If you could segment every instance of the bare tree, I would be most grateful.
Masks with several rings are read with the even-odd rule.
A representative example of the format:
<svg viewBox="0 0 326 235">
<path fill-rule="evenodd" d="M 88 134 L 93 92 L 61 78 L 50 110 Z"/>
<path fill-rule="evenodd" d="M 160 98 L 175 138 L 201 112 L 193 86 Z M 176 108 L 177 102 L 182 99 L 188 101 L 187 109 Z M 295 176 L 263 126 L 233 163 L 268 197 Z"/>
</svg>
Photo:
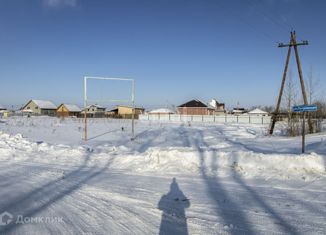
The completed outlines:
<svg viewBox="0 0 326 235">
<path fill-rule="evenodd" d="M 319 99 L 320 85 L 320 81 L 313 73 L 313 69 L 311 65 L 307 78 L 306 85 L 307 83 L 306 87 L 309 98 L 309 103 L 312 104 L 317 100 Z"/>
<path fill-rule="evenodd" d="M 296 105 L 298 102 L 297 84 L 296 84 L 293 79 L 292 72 L 290 69 L 286 85 L 285 83 L 284 98 L 285 98 L 283 106 L 285 106 L 284 109 L 286 110 L 288 118 L 287 117 L 288 123 L 288 133 L 290 136 L 294 136 L 298 134 L 299 133 L 299 129 L 298 120 L 296 120 L 293 116 L 292 110 L 292 106 Z"/>
<path fill-rule="evenodd" d="M 289 73 L 287 81 L 285 85 L 284 95 L 285 99 L 285 107 L 288 113 L 291 114 L 292 112 L 292 106 L 296 104 L 297 102 L 297 94 L 296 83 L 294 82 L 292 74 L 292 70 L 290 70 Z"/>
</svg>

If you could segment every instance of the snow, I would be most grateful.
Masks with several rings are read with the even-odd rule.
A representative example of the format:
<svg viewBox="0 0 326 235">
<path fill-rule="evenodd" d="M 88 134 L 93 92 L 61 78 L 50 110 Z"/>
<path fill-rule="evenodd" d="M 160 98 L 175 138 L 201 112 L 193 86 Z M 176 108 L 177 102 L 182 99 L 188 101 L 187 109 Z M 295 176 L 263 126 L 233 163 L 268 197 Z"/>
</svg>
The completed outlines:
<svg viewBox="0 0 326 235">
<path fill-rule="evenodd" d="M 41 109 L 57 109 L 56 105 L 51 102 L 52 101 L 40 100 L 31 100 Z"/>
<path fill-rule="evenodd" d="M 65 107 L 71 112 L 81 112 L 81 110 L 77 105 L 71 104 L 64 104 Z"/>
<path fill-rule="evenodd" d="M 257 114 L 261 115 L 268 114 L 268 113 L 260 109 L 257 108 L 253 110 L 247 113 L 251 114 Z"/>
<path fill-rule="evenodd" d="M 95 108 L 105 109 L 105 107 L 95 104 L 91 104 L 93 105 L 89 105 L 85 108 L 97 107 Z"/>
<path fill-rule="evenodd" d="M 169 109 L 165 108 L 160 108 L 158 109 L 152 110 L 148 113 L 153 114 L 158 114 L 156 113 L 165 114 L 174 114 L 175 112 Z"/>
<path fill-rule="evenodd" d="M 307 154 L 300 154 L 301 139 L 266 135 L 268 125 L 246 124 L 203 124 L 142 122 L 136 121 L 136 137 L 134 141 L 130 140 L 131 120 L 89 119 L 89 139 L 86 143 L 81 139 L 83 135 L 83 120 L 75 118 L 60 119 L 45 117 L 13 117 L 0 121 L 0 169 L 1 187 L 0 213 L 6 211 L 14 215 L 14 221 L 20 214 L 24 217 L 60 217 L 64 220 L 59 223 L 45 223 L 11 224 L 0 227 L 0 233 L 27 234 L 82 234 L 86 233 L 113 234 L 218 234 L 324 234 L 326 229 L 325 219 L 326 213 L 326 175 L 325 171 L 326 133 L 307 135 Z M 275 129 L 280 129 L 283 125 L 277 125 Z"/>
</svg>

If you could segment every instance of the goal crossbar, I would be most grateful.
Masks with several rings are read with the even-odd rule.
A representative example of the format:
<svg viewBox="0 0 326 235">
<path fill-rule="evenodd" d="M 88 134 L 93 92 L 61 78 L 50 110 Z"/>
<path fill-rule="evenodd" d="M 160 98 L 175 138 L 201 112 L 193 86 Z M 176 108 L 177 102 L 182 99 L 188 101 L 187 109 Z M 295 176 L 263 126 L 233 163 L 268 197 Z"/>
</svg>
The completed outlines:
<svg viewBox="0 0 326 235">
<path fill-rule="evenodd" d="M 134 127 L 135 99 L 135 83 L 134 79 L 126 78 L 105 77 L 91 76 L 84 76 L 84 126 L 85 124 L 84 131 L 84 140 L 87 141 L 87 111 L 88 103 L 89 101 L 94 102 L 99 102 L 97 103 L 104 102 L 119 102 L 132 103 L 132 139 L 134 139 Z M 98 101 L 92 100 L 88 100 L 87 91 L 87 80 L 105 80 L 122 81 L 126 81 L 131 82 L 132 87 L 131 88 L 131 99 L 129 100 L 124 100 L 114 99 Z"/>
</svg>

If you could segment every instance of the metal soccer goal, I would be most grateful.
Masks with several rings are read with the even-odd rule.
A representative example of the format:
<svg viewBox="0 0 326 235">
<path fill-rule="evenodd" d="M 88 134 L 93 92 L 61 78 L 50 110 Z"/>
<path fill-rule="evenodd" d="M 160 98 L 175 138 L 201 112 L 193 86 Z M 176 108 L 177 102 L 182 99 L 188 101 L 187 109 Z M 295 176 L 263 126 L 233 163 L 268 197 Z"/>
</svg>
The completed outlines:
<svg viewBox="0 0 326 235">
<path fill-rule="evenodd" d="M 87 141 L 87 111 L 88 103 L 91 102 L 95 103 L 98 102 L 122 102 L 131 103 L 132 105 L 132 133 L 132 141 L 134 138 L 134 130 L 135 122 L 134 124 L 135 108 L 135 83 L 134 79 L 125 78 L 121 78 L 101 77 L 97 77 L 85 76 L 84 79 L 84 140 Z M 87 90 L 87 81 L 90 80 L 107 80 L 122 81 L 126 81 L 131 83 L 131 94 L 130 99 L 118 99 L 98 100 L 92 100 L 88 99 Z"/>
</svg>

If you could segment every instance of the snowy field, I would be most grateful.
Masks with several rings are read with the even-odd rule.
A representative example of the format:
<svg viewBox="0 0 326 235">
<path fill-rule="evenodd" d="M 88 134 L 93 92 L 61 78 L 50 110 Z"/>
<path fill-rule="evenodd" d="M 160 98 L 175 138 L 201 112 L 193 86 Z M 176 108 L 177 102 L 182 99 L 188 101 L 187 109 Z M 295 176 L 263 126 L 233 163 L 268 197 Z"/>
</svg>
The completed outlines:
<svg viewBox="0 0 326 235">
<path fill-rule="evenodd" d="M 291 138 L 280 136 L 281 129 L 279 125 L 275 136 L 266 136 L 268 125 L 248 124 L 211 124 L 165 123 L 142 121 L 136 121 L 136 140 L 130 141 L 130 120 L 91 119 L 89 127 L 89 139 L 86 143 L 82 140 L 83 132 L 83 119 L 61 119 L 45 117 L 13 117 L 8 119 L 0 119 L 0 213 L 8 212 L 0 222 L 0 234 L 182 234 L 326 234 L 326 133 L 307 135 L 307 154 L 301 154 L 301 137 Z"/>
</svg>

